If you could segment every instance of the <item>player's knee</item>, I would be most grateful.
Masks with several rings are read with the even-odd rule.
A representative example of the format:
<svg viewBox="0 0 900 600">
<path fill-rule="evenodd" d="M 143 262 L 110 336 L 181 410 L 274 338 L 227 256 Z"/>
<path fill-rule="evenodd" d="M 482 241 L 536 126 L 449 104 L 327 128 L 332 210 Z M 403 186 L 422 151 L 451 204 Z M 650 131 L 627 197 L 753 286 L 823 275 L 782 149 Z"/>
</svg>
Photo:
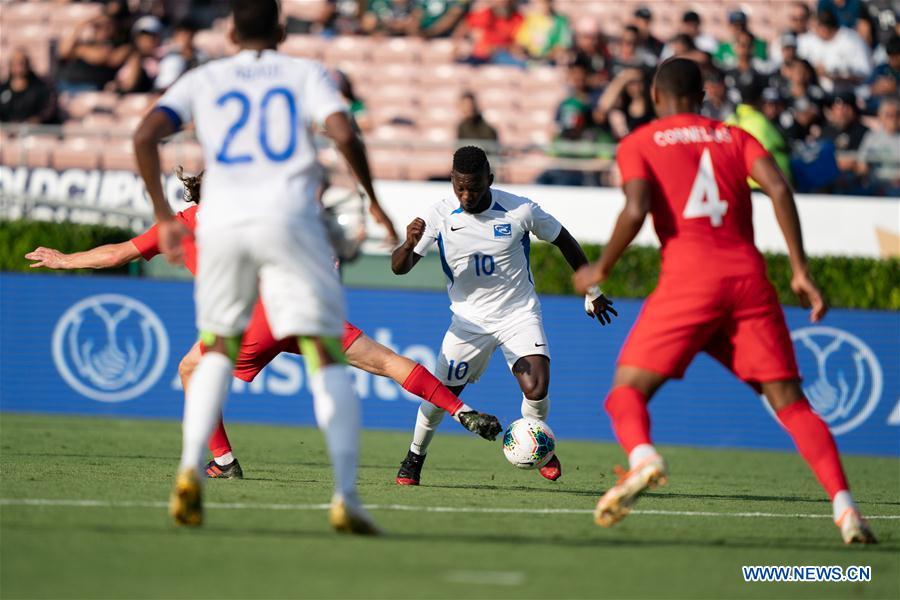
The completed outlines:
<svg viewBox="0 0 900 600">
<path fill-rule="evenodd" d="M 537 375 L 537 376 L 526 378 L 520 382 L 520 384 L 524 397 L 530 400 L 539 400 L 544 398 L 548 395 L 549 382 L 549 378 L 542 375 Z"/>
<path fill-rule="evenodd" d="M 198 363 L 198 359 L 193 352 L 190 352 L 182 358 L 178 366 L 178 372 L 181 379 L 186 380 L 190 378 Z"/>
</svg>

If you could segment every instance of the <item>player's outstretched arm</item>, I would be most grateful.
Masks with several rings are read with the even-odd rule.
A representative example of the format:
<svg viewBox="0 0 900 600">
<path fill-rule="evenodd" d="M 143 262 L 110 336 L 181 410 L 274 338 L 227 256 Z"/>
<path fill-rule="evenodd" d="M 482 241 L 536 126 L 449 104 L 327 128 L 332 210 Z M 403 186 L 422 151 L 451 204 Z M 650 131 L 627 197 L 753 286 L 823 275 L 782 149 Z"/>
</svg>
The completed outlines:
<svg viewBox="0 0 900 600">
<path fill-rule="evenodd" d="M 602 284 L 609 276 L 614 266 L 626 248 L 634 239 L 640 231 L 650 208 L 650 185 L 648 181 L 640 178 L 628 180 L 623 187 L 626 199 L 625 205 L 618 218 L 611 237 L 598 260 L 580 268 L 573 276 L 573 284 L 577 293 L 586 293 L 591 286 Z"/>
<path fill-rule="evenodd" d="M 39 267 L 64 270 L 84 268 L 101 269 L 118 267 L 137 259 L 141 256 L 136 247 L 131 241 L 121 243 L 105 245 L 86 251 L 67 254 L 51 248 L 39 247 L 25 255 L 25 259 L 37 261 L 29 265 L 32 269 Z"/>
<path fill-rule="evenodd" d="M 757 182 L 764 193 L 772 200 L 776 219 L 785 238 L 792 270 L 791 288 L 805 308 L 811 308 L 810 318 L 813 323 L 821 320 L 827 312 L 826 302 L 809 275 L 807 259 L 804 248 L 799 217 L 791 187 L 770 155 L 758 159 L 753 163 L 750 175 Z"/>
<path fill-rule="evenodd" d="M 424 234 L 426 225 L 424 220 L 420 218 L 415 218 L 407 227 L 407 237 L 403 244 L 398 247 L 392 252 L 391 263 L 391 267 L 394 274 L 399 275 L 403 275 L 411 271 L 421 258 L 421 255 L 415 253 L 414 249 Z"/>
<path fill-rule="evenodd" d="M 163 192 L 159 151 L 159 142 L 176 131 L 175 126 L 167 115 L 161 110 L 157 109 L 146 115 L 133 136 L 134 149 L 137 166 L 153 205 L 155 217 L 160 226 L 159 235 L 160 248 L 171 263 L 180 263 L 182 259 L 181 238 L 185 235 L 186 231 L 182 224 L 176 220 Z"/>
<path fill-rule="evenodd" d="M 325 124 L 326 134 L 333 140 L 338 150 L 345 158 L 370 200 L 369 209 L 370 213 L 377 223 L 386 230 L 388 243 L 392 246 L 397 245 L 398 237 L 392 223 L 383 210 L 377 198 L 374 188 L 368 161 L 364 144 L 354 129 L 350 120 L 346 113 L 338 112 L 326 117 Z"/>
<path fill-rule="evenodd" d="M 617 316 L 616 310 L 612 308 L 612 302 L 602 294 L 599 288 L 595 286 L 585 294 L 585 313 L 592 318 L 596 317 L 601 326 L 611 322 L 613 316 Z M 560 251 L 574 272 L 589 263 L 582 248 L 575 238 L 563 227 L 556 239 L 552 242 Z"/>
</svg>

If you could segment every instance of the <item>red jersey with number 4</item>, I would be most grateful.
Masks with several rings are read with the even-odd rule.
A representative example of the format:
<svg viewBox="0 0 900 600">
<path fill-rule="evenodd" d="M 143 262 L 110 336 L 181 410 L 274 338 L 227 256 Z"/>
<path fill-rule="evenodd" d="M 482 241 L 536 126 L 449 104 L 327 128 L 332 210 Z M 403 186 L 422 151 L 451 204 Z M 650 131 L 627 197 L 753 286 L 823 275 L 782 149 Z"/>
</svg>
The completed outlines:
<svg viewBox="0 0 900 600">
<path fill-rule="evenodd" d="M 617 151 L 617 161 L 623 184 L 635 179 L 646 179 L 651 185 L 651 215 L 661 246 L 663 271 L 700 276 L 725 276 L 765 272 L 764 262 L 754 243 L 751 196 L 747 178 L 754 163 L 769 154 L 754 137 L 741 129 L 699 115 L 686 113 L 659 119 L 640 128 L 622 140 Z"/>
<path fill-rule="evenodd" d="M 193 236 L 196 225 L 196 214 L 199 207 L 196 205 L 176 214 L 176 218 L 191 232 L 182 239 L 184 265 L 194 275 L 196 275 L 197 263 L 197 253 L 195 240 Z M 154 224 L 151 228 L 131 240 L 143 258 L 147 261 L 160 254 L 158 224 Z"/>
</svg>

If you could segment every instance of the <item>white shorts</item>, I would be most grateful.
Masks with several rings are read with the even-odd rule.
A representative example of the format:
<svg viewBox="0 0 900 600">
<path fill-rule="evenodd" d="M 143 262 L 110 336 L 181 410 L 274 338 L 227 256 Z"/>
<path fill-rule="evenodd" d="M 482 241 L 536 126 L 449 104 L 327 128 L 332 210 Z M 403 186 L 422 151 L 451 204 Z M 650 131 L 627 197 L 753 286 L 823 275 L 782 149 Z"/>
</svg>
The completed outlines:
<svg viewBox="0 0 900 600">
<path fill-rule="evenodd" d="M 240 335 L 246 328 L 257 296 L 261 296 L 273 335 L 277 339 L 300 335 L 341 337 L 346 312 L 343 291 L 334 263 L 332 247 L 319 221 L 301 226 L 285 223 L 256 223 L 205 230 L 201 227 L 197 231 L 198 267 L 195 288 L 198 330 L 224 337 Z"/>
<path fill-rule="evenodd" d="M 486 370 L 495 349 L 500 346 L 510 370 L 519 358 L 531 355 L 542 355 L 550 358 L 549 348 L 540 313 L 528 313 L 523 317 L 492 330 L 480 329 L 454 317 L 442 343 L 435 374 L 438 379 L 447 386 L 456 386 L 476 382 Z"/>
</svg>

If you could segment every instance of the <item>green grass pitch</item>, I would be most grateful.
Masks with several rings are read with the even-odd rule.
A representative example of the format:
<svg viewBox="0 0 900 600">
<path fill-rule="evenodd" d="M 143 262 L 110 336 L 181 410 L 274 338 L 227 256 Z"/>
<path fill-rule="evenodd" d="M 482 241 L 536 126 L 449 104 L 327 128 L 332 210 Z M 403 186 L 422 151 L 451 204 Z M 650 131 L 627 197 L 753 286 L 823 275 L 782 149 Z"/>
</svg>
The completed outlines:
<svg viewBox="0 0 900 600">
<path fill-rule="evenodd" d="M 163 509 L 180 448 L 180 425 L 176 423 L 0 414 L 0 499 L 0 597 L 5 598 L 248 598 L 326 597 L 345 598 L 601 598 L 617 597 L 738 598 L 900 598 L 900 519 L 879 519 L 872 522 L 881 545 L 844 548 L 830 519 L 783 515 L 829 515 L 831 506 L 796 454 L 663 447 L 671 468 L 670 485 L 645 497 L 635 513 L 611 531 L 594 526 L 589 514 L 599 493 L 615 481 L 610 468 L 623 459 L 614 445 L 564 441 L 558 446 L 565 474 L 557 484 L 542 480 L 536 472 L 517 471 L 504 460 L 499 442 L 492 444 L 470 436 L 439 435 L 433 444 L 420 488 L 399 488 L 392 481 L 409 441 L 407 432 L 365 432 L 359 484 L 365 503 L 392 507 L 371 511 L 388 535 L 375 540 L 339 536 L 328 529 L 325 510 L 309 506 L 329 501 L 330 471 L 321 436 L 315 429 L 235 425 L 231 431 L 247 480 L 207 482 L 207 522 L 201 530 L 177 529 Z M 849 457 L 845 461 L 863 510 L 870 515 L 900 515 L 900 459 Z M 741 565 L 870 565 L 872 583 L 743 583 Z M 422 512 L 428 506 L 482 508 L 484 512 Z M 550 513 L 492 512 L 498 509 L 570 509 Z M 733 516 L 747 512 L 770 513 L 766 516 Z M 25 504 L 40 499 L 58 503 Z"/>
</svg>

